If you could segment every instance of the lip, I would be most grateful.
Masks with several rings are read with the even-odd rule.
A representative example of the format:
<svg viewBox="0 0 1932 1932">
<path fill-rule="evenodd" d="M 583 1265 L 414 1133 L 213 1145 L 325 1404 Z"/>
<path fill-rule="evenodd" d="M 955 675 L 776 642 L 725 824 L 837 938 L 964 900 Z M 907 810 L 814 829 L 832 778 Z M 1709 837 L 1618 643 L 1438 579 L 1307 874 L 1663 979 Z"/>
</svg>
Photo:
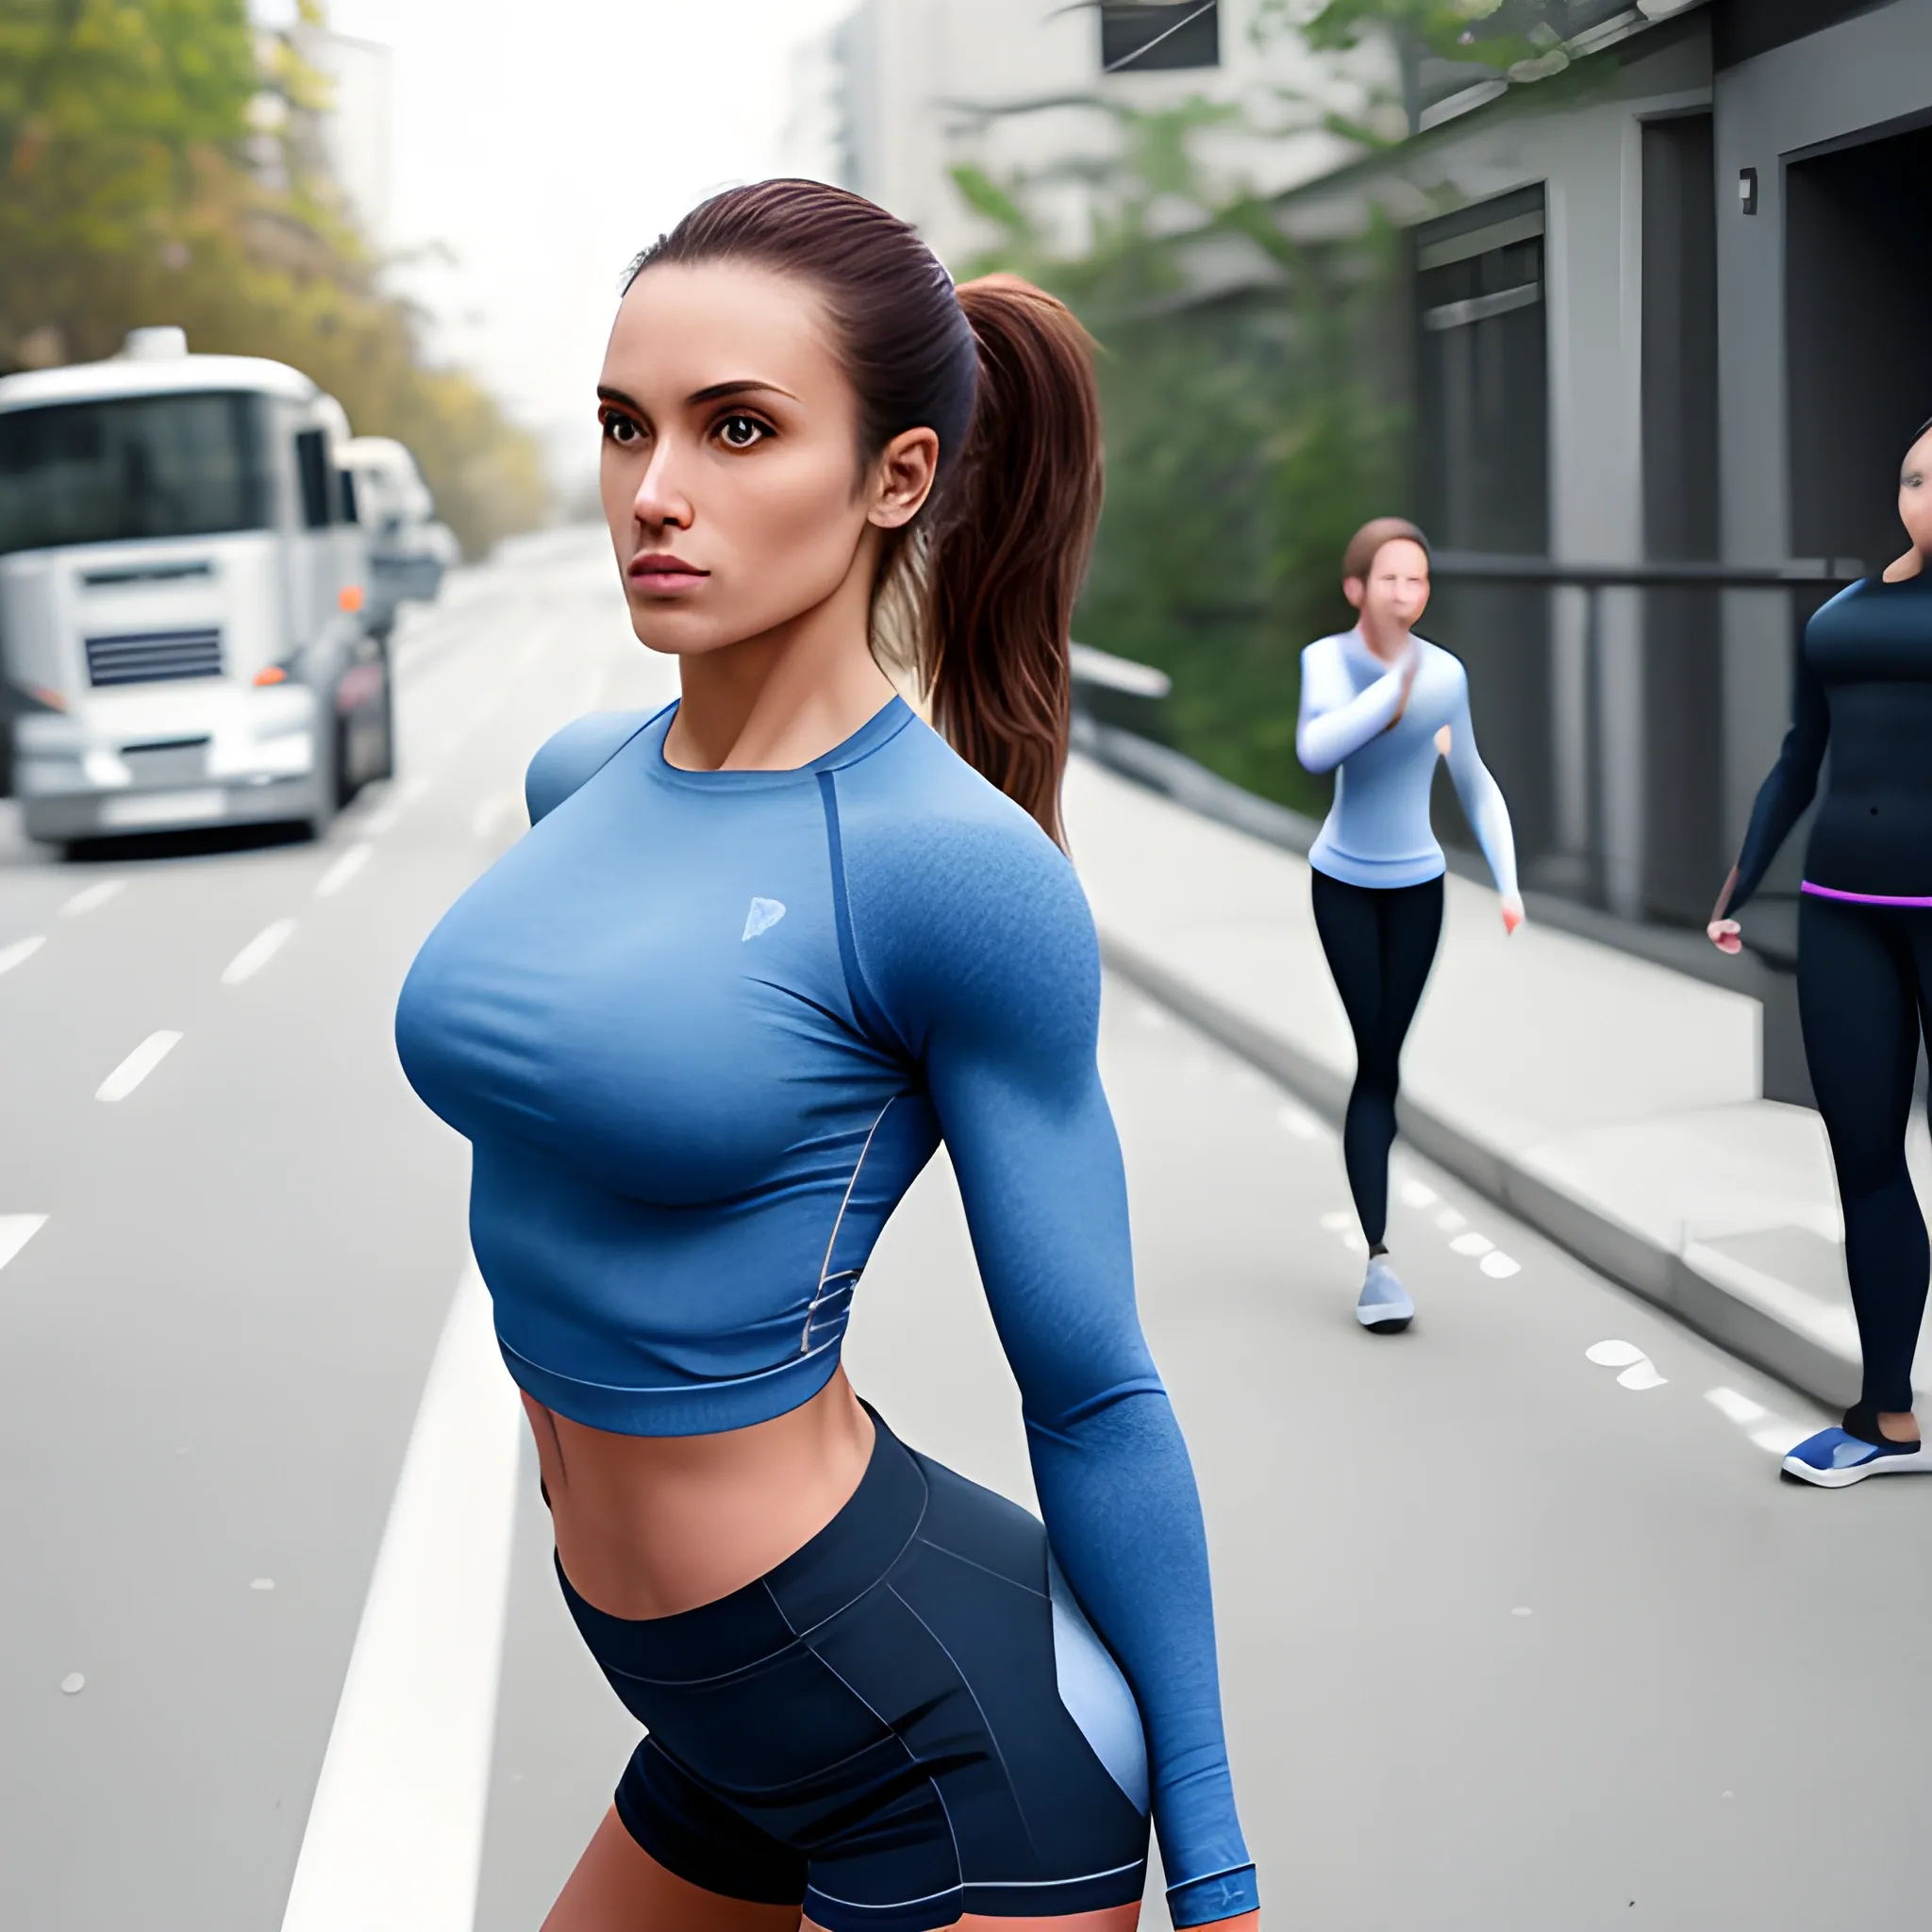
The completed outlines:
<svg viewBox="0 0 1932 1932">
<path fill-rule="evenodd" d="M 626 575 L 629 581 L 640 589 L 659 593 L 691 589 L 703 582 L 710 574 L 670 553 L 646 553 L 634 558 L 627 567 Z"/>
</svg>

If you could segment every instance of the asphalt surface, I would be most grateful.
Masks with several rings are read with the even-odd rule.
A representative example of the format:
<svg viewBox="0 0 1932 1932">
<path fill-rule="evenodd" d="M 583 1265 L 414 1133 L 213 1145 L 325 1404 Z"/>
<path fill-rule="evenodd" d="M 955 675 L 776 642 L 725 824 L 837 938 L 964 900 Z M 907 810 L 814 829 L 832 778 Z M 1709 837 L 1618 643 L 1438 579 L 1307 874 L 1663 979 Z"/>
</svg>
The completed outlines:
<svg viewBox="0 0 1932 1932">
<path fill-rule="evenodd" d="M 550 729 L 585 708 L 651 704 L 670 686 L 629 637 L 608 563 L 580 536 L 528 543 L 412 617 L 400 652 L 400 776 L 358 801 L 323 843 L 159 840 L 71 862 L 24 844 L 0 809 L 0 1924 L 45 1932 L 532 1932 L 602 1810 L 635 1731 L 581 1652 L 556 1593 L 531 1460 L 468 1296 L 464 1149 L 406 1089 L 389 1041 L 394 995 L 416 946 L 448 902 L 522 829 L 521 768 Z M 1920 1818 L 1932 1490 L 1903 1478 L 1828 1494 L 1779 1483 L 1774 1452 L 1821 1420 L 1805 1403 L 1598 1278 L 1423 1164 L 1400 1155 L 1391 1243 L 1422 1311 L 1407 1336 L 1369 1337 L 1352 1320 L 1361 1261 L 1334 1138 L 1280 1091 L 1117 982 L 1108 987 L 1102 1061 L 1127 1152 L 1145 1321 L 1193 1451 L 1209 1522 L 1234 1768 L 1274 1928 L 1813 1927 L 1915 1921 L 1932 1868 Z M 916 1444 L 1030 1502 L 1017 1404 L 975 1287 L 966 1232 L 942 1160 L 915 1187 L 870 1268 L 846 1356 L 858 1386 Z"/>
</svg>

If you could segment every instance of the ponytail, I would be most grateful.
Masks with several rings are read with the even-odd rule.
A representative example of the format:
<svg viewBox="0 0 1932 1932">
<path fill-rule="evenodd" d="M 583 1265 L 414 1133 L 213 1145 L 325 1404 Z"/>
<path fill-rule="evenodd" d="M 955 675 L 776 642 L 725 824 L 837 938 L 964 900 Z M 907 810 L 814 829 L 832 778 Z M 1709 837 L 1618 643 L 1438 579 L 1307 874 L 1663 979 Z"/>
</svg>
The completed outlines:
<svg viewBox="0 0 1932 1932">
<path fill-rule="evenodd" d="M 978 345 L 979 377 L 973 425 L 960 471 L 942 500 L 925 544 L 927 675 L 935 724 L 959 754 L 1061 841 L 1060 791 L 1069 745 L 1072 692 L 1069 648 L 1073 609 L 1085 574 L 1101 505 L 1103 478 L 1099 407 L 1089 336 L 1063 304 L 1014 276 L 991 275 L 963 285 L 958 294 Z"/>
<path fill-rule="evenodd" d="M 814 181 L 774 180 L 725 192 L 702 204 L 633 264 L 632 278 L 658 263 L 741 259 L 805 277 L 825 293 L 859 406 L 860 461 L 868 462 L 901 430 L 930 425 L 941 438 L 940 475 L 925 509 L 885 553 L 871 616 L 874 655 L 929 699 L 934 723 L 960 755 L 1061 841 L 1059 794 L 1068 751 L 1071 713 L 1070 624 L 1097 525 L 1102 489 L 1100 417 L 1090 337 L 1062 303 L 1013 275 L 990 275 L 957 288 L 915 231 L 863 198 Z"/>
</svg>

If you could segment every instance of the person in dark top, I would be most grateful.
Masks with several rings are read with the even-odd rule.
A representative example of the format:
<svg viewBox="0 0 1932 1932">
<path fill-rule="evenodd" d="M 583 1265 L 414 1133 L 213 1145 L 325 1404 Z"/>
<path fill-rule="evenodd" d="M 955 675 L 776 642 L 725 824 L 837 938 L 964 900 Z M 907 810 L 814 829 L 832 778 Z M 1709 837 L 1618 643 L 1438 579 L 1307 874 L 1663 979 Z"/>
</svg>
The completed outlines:
<svg viewBox="0 0 1932 1932">
<path fill-rule="evenodd" d="M 1898 508 L 1912 544 L 1880 577 L 1863 579 L 1837 595 L 1809 620 L 1798 658 L 1791 728 L 1757 800 L 1740 854 L 1714 910 L 1707 936 L 1727 954 L 1740 948 L 1738 912 L 1758 888 L 1776 852 L 1812 799 L 1827 748 L 1830 777 L 1809 838 L 1800 903 L 1798 988 L 1807 1064 L 1833 1153 L 1844 1224 L 1846 1263 L 1863 1355 L 1863 1391 L 1841 1424 L 1796 1444 L 1782 1465 L 1789 1474 L 1821 1486 L 1842 1487 L 1871 1474 L 1932 1471 L 1913 1411 L 1912 1370 L 1932 1258 L 1904 1151 L 1921 1037 L 1932 1027 L 1932 580 L 1924 568 L 1932 548 L 1932 421 L 1920 429 L 1902 468 Z"/>
</svg>

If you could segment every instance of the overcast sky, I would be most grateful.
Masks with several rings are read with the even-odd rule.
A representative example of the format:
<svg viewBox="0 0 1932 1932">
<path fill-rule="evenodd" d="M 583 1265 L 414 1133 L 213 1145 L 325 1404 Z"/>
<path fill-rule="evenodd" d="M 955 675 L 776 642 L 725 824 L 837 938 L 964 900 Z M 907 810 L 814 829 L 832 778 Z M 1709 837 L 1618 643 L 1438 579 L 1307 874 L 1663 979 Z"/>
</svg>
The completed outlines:
<svg viewBox="0 0 1932 1932">
<path fill-rule="evenodd" d="M 542 434 L 556 470 L 572 461 L 572 425 L 580 425 L 583 469 L 595 461 L 591 393 L 623 263 L 710 189 L 801 163 L 781 145 L 798 51 L 853 8 L 854 0 L 331 0 L 328 23 L 339 31 L 383 43 L 392 51 L 392 242 L 400 248 L 439 242 L 455 254 L 453 268 L 415 271 L 411 282 L 442 319 L 438 348 L 479 374 L 520 419 Z M 255 0 L 256 16 L 277 24 L 292 15 L 292 0 Z"/>
</svg>

